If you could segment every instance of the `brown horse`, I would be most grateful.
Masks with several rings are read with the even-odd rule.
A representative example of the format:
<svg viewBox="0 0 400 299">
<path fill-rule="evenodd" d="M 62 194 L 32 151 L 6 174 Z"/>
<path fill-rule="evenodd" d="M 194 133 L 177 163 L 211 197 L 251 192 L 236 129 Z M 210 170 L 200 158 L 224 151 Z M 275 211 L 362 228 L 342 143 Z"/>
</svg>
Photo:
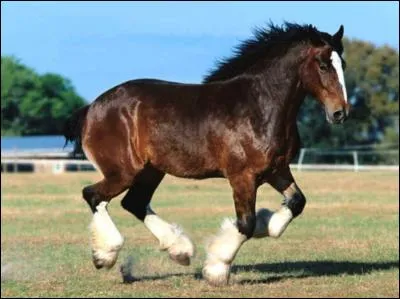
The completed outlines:
<svg viewBox="0 0 400 299">
<path fill-rule="evenodd" d="M 218 235 L 209 243 L 203 275 L 208 282 L 216 285 L 225 284 L 229 281 L 230 266 L 241 245 L 252 237 L 279 237 L 294 217 L 298 216 L 304 208 L 306 200 L 291 174 L 289 163 L 299 150 L 300 142 L 295 118 L 307 93 L 313 96 L 324 106 L 327 120 L 331 123 L 342 123 L 347 117 L 349 109 L 343 75 L 342 44 L 343 26 L 333 35 L 318 31 L 314 26 L 285 23 L 282 27 L 271 25 L 266 29 L 256 29 L 254 38 L 245 41 L 236 50 L 236 55 L 219 63 L 218 67 L 205 78 L 203 84 L 183 84 L 158 80 L 145 79 L 128 81 L 112 88 L 101 95 L 94 102 L 75 113 L 66 124 L 65 135 L 67 141 L 75 141 L 81 145 L 88 159 L 95 164 L 104 177 L 100 182 L 83 188 L 83 197 L 89 205 L 93 213 L 91 228 L 93 261 L 97 268 L 113 266 L 124 241 L 105 208 L 112 198 L 128 190 L 121 203 L 122 207 L 140 219 L 159 241 L 162 249 L 167 250 L 171 258 L 181 264 L 188 265 L 194 253 L 194 247 L 191 241 L 179 228 L 164 221 L 149 206 L 154 192 L 166 173 L 177 177 L 199 179 L 218 177 L 226 177 L 232 188 L 237 220 L 225 220 Z M 255 210 L 257 188 L 264 183 L 268 183 L 285 197 L 282 206 L 276 213 L 266 209 Z"/>
</svg>

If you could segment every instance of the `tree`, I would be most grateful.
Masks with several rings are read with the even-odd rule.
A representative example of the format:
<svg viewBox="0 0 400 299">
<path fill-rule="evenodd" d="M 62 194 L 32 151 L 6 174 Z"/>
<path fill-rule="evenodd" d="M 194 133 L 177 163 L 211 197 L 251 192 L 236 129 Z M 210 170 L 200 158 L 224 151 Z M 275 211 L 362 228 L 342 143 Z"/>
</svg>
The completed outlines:
<svg viewBox="0 0 400 299">
<path fill-rule="evenodd" d="M 1 93 L 2 135 L 55 135 L 62 134 L 63 125 L 71 113 L 86 103 L 77 93 L 69 80 L 57 74 L 49 73 L 43 75 L 39 75 L 32 69 L 24 65 L 17 59 L 11 56 L 1 57 Z"/>
<path fill-rule="evenodd" d="M 347 65 L 345 72 L 346 85 L 349 101 L 352 106 L 349 119 L 342 125 L 330 125 L 326 123 L 322 110 L 314 99 L 307 98 L 299 114 L 299 128 L 304 147 L 339 147 L 364 144 L 372 144 L 382 142 L 392 142 L 397 139 L 394 145 L 398 147 L 399 79 L 399 55 L 397 51 L 387 46 L 377 47 L 370 43 L 357 40 L 350 40 L 344 39 L 345 58 Z"/>
</svg>

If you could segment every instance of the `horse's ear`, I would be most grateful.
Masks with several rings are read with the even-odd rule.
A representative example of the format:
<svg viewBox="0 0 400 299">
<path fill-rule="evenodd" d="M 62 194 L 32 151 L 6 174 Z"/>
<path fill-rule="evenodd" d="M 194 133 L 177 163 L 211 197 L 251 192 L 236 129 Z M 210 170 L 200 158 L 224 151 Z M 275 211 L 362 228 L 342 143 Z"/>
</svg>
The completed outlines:
<svg viewBox="0 0 400 299">
<path fill-rule="evenodd" d="M 344 27 L 342 24 L 339 29 L 333 36 L 333 40 L 338 41 L 340 41 L 342 39 L 344 31 Z"/>
</svg>

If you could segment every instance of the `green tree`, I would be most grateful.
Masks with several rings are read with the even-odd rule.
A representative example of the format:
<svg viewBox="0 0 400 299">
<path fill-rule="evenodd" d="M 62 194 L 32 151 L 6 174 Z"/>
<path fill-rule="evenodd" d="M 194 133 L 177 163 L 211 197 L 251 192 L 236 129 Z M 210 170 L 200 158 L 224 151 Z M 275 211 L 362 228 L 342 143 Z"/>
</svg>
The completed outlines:
<svg viewBox="0 0 400 299">
<path fill-rule="evenodd" d="M 307 98 L 299 113 L 299 128 L 304 147 L 337 147 L 384 142 L 392 142 L 397 139 L 396 143 L 398 148 L 399 79 L 399 52 L 387 46 L 377 47 L 370 43 L 357 40 L 349 40 L 344 38 L 344 55 L 347 65 L 345 72 L 346 85 L 349 101 L 352 106 L 349 119 L 342 125 L 330 125 L 325 120 L 324 112 L 314 99 Z"/>
<path fill-rule="evenodd" d="M 69 80 L 57 74 L 49 73 L 40 75 L 30 68 L 22 64 L 19 60 L 12 56 L 1 57 L 1 95 L 2 135 L 57 135 L 62 133 L 63 124 L 72 112 L 85 104 L 85 101 L 77 93 Z"/>
</svg>

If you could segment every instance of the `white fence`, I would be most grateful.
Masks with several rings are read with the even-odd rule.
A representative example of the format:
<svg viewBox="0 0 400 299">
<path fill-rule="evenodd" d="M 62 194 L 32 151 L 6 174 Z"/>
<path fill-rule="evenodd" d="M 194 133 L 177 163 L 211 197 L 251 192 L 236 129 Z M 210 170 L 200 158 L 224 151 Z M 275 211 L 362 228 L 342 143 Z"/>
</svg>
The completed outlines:
<svg viewBox="0 0 400 299">
<path fill-rule="evenodd" d="M 389 171 L 399 171 L 399 150 L 376 150 L 372 151 L 358 150 L 327 150 L 303 148 L 300 152 L 297 162 L 290 165 L 291 169 L 298 171 L 315 170 L 333 170 L 358 171 L 380 170 Z M 95 169 L 90 161 L 84 160 L 68 159 L 68 153 L 61 151 L 46 152 L 38 151 L 20 152 L 10 151 L 1 153 L 1 162 L 2 172 L 16 172 L 25 171 L 61 173 L 71 171 L 95 171 Z M 334 160 L 344 160 L 339 163 L 316 163 L 311 161 L 320 159 L 324 155 L 328 155 Z M 372 155 L 378 155 L 379 159 L 392 162 L 388 164 L 364 164 L 363 161 L 367 160 L 369 161 L 374 160 Z"/>
<path fill-rule="evenodd" d="M 290 166 L 299 170 L 313 169 L 340 170 L 352 170 L 356 171 L 367 170 L 399 170 L 399 150 L 386 150 L 382 149 L 370 150 L 327 150 L 308 148 L 302 148 L 300 152 L 297 164 Z M 316 163 L 310 162 L 310 156 L 314 158 L 321 156 L 326 156 L 346 158 L 340 160 L 348 160 L 343 163 Z M 375 161 L 376 163 L 372 164 L 371 161 Z M 309 159 L 306 158 L 308 154 Z M 365 163 L 364 161 L 370 161 Z"/>
</svg>

